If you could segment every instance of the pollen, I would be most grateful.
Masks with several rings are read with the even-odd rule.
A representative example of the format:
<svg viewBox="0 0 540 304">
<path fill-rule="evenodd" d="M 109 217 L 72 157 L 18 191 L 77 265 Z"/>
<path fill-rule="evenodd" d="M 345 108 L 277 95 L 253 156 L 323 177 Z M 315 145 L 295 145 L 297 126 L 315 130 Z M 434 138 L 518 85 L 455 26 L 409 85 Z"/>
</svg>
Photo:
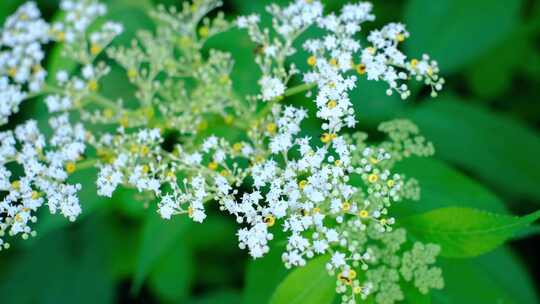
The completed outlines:
<svg viewBox="0 0 540 304">
<path fill-rule="evenodd" d="M 102 48 L 97 44 L 92 44 L 90 47 L 90 52 L 92 56 L 96 56 L 97 55 L 101 52 Z"/>
<path fill-rule="evenodd" d="M 275 223 L 275 217 L 272 215 L 268 215 L 266 216 L 265 216 L 263 220 L 265 224 L 269 227 L 272 227 Z"/>
<path fill-rule="evenodd" d="M 360 294 L 362 291 L 362 287 L 358 286 L 355 286 L 353 289 L 353 293 L 356 294 Z"/>
<path fill-rule="evenodd" d="M 140 147 L 140 153 L 142 156 L 146 156 L 150 151 L 149 147 L 144 145 Z"/>
<path fill-rule="evenodd" d="M 211 161 L 208 165 L 208 168 L 211 170 L 216 170 L 218 167 L 218 163 L 214 161 L 212 163 Z"/>
<path fill-rule="evenodd" d="M 298 185 L 301 190 L 303 190 L 305 187 L 307 183 L 307 181 L 305 180 L 301 180 Z"/>
<path fill-rule="evenodd" d="M 31 198 L 35 200 L 39 198 L 40 196 L 39 192 L 35 191 L 32 191 Z"/>
<path fill-rule="evenodd" d="M 277 129 L 277 125 L 274 123 L 270 123 L 266 125 L 266 129 L 268 133 L 272 134 L 276 134 L 275 133 Z"/>
<path fill-rule="evenodd" d="M 220 174 L 221 176 L 226 177 L 230 175 L 229 171 L 228 171 L 225 169 L 221 171 Z"/>
<path fill-rule="evenodd" d="M 11 67 L 8 71 L 8 75 L 13 78 L 17 75 L 17 71 L 16 67 Z"/>
<path fill-rule="evenodd" d="M 171 179 L 174 180 L 176 179 L 176 175 L 174 171 L 173 170 L 169 170 L 169 172 L 168 170 L 166 176 Z"/>
<path fill-rule="evenodd" d="M 90 91 L 94 92 L 98 90 L 98 84 L 96 80 L 93 80 L 89 81 L 87 86 Z"/>
<path fill-rule="evenodd" d="M 379 162 L 379 160 L 378 159 L 374 157 L 370 157 L 369 160 L 370 163 L 374 165 L 378 164 Z"/>
<path fill-rule="evenodd" d="M 361 64 L 363 63 L 356 65 L 356 72 L 361 75 L 365 74 L 366 72 L 366 68 L 365 64 Z"/>
<path fill-rule="evenodd" d="M 66 41 L 65 40 L 65 36 L 66 36 L 65 32 L 60 31 L 60 33 L 59 31 L 56 35 L 56 39 L 60 42 Z"/>
<path fill-rule="evenodd" d="M 406 38 L 405 35 L 400 33 L 401 34 L 397 34 L 396 37 L 396 41 L 401 42 L 403 42 L 405 39 Z"/>
<path fill-rule="evenodd" d="M 112 109 L 108 108 L 103 111 L 104 118 L 105 117 L 107 119 L 111 119 L 113 117 L 114 113 Z"/>
<path fill-rule="evenodd" d="M 239 142 L 237 144 L 236 142 L 233 146 L 233 151 L 237 153 L 241 151 L 243 147 L 243 143 Z"/>
<path fill-rule="evenodd" d="M 368 177 L 368 181 L 371 183 L 376 183 L 378 181 L 379 177 L 377 174 L 370 174 Z"/>
<path fill-rule="evenodd" d="M 369 212 L 366 210 L 362 210 L 359 212 L 359 216 L 362 218 L 367 218 L 369 216 Z"/>
<path fill-rule="evenodd" d="M 150 169 L 148 165 L 146 165 L 146 164 L 142 166 L 142 172 L 146 174 L 147 173 L 148 173 Z"/>
<path fill-rule="evenodd" d="M 128 116 L 124 114 L 120 119 L 119 122 L 122 127 L 127 128 L 129 125 L 129 118 Z"/>
<path fill-rule="evenodd" d="M 330 142 L 338 136 L 335 134 L 328 133 L 324 133 L 321 137 L 322 138 L 320 138 L 323 143 L 328 143 Z"/>
<path fill-rule="evenodd" d="M 137 77 L 138 73 L 136 69 L 134 68 L 130 68 L 127 73 L 128 78 L 133 80 L 134 79 Z"/>
<path fill-rule="evenodd" d="M 207 26 L 203 26 L 199 28 L 198 32 L 200 36 L 204 38 L 209 36 L 209 28 Z"/>
<path fill-rule="evenodd" d="M 310 56 L 307 60 L 308 65 L 313 66 L 316 64 L 317 60 L 315 56 Z"/>
<path fill-rule="evenodd" d="M 336 67 L 338 64 L 337 59 L 333 58 L 329 60 L 329 64 L 332 66 Z"/>
<path fill-rule="evenodd" d="M 351 206 L 349 202 L 343 202 L 342 206 L 341 207 L 342 211 L 346 212 L 350 210 Z"/>
<path fill-rule="evenodd" d="M 330 100 L 329 102 L 328 100 L 327 107 L 330 109 L 332 109 L 336 107 L 337 106 L 337 102 L 334 100 Z"/>
<path fill-rule="evenodd" d="M 387 181 L 387 186 L 391 188 L 392 187 L 395 185 L 395 181 L 391 179 Z"/>
<path fill-rule="evenodd" d="M 312 212 L 313 214 L 317 214 L 321 212 L 321 209 L 318 207 L 314 207 L 316 208 L 313 208 Z"/>
<path fill-rule="evenodd" d="M 412 68 L 414 68 L 412 69 L 416 68 L 419 62 L 417 59 L 412 59 L 410 63 Z"/>
<path fill-rule="evenodd" d="M 11 185 L 13 189 L 18 190 L 20 189 L 20 181 L 18 180 L 16 180 L 12 182 Z"/>
<path fill-rule="evenodd" d="M 76 168 L 76 166 L 74 162 L 68 162 L 65 167 L 67 173 L 70 174 L 74 172 L 75 172 Z"/>
</svg>

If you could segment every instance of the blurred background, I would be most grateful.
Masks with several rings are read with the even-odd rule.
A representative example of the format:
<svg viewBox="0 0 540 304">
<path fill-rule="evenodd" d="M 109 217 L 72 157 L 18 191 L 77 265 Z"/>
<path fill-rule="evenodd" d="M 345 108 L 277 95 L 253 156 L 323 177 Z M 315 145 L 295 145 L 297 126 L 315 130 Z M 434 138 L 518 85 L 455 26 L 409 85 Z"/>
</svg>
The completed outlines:
<svg viewBox="0 0 540 304">
<path fill-rule="evenodd" d="M 377 20 L 364 29 L 369 30 L 392 21 L 403 21 L 412 35 L 403 45 L 408 55 L 419 58 L 425 51 L 438 61 L 447 84 L 441 96 L 434 100 L 429 98 L 429 92 L 415 85 L 413 97 L 406 101 L 386 96 L 384 84 L 361 81 L 353 96 L 361 130 L 378 139 L 377 124 L 382 121 L 401 117 L 412 119 L 435 145 L 437 152 L 433 160 L 413 160 L 403 163 L 398 169 L 420 181 L 424 193 L 420 202 L 405 202 L 396 208 L 396 214 L 419 212 L 443 206 L 458 205 L 521 215 L 540 208 L 540 1 L 528 0 L 412 0 L 404 1 L 393 0 L 374 3 Z M 87 170 L 73 175 L 73 180 L 84 184 L 80 199 L 84 209 L 82 217 L 74 223 L 44 212 L 36 225 L 37 237 L 27 241 L 13 241 L 11 250 L 0 252 L 0 303 L 266 303 L 276 286 L 287 273 L 281 264 L 279 250 L 272 251 L 268 256 L 255 262 L 237 247 L 235 221 L 222 215 L 215 204 L 208 204 L 209 216 L 204 224 L 192 223 L 184 217 L 165 222 L 155 214 L 155 203 L 129 190 L 117 191 L 112 199 L 97 198 L 93 181 L 96 171 Z M 537 292 L 540 280 L 540 262 L 537 249 L 539 227 L 533 226 L 505 247 L 471 260 L 441 259 L 447 286 L 445 290 L 433 295 L 433 303 L 539 303 Z M 236 59 L 233 77 L 235 88 L 240 94 L 256 93 L 254 79 L 258 72 L 252 60 L 254 47 L 242 31 L 234 30 L 209 40 L 208 48 L 218 48 L 231 51 Z M 116 43 L 127 44 L 137 28 L 152 29 L 152 23 L 145 14 L 153 4 L 180 5 L 179 0 L 109 0 L 110 9 L 107 18 L 123 22 L 127 31 Z M 253 12 L 262 13 L 269 1 L 226 0 L 223 9 L 229 18 Z M 30 117 L 43 118 L 43 105 L 38 101 L 26 102 L 7 128 Z M 53 20 L 57 14 L 58 0 L 36 0 L 47 20 Z M 0 24 L 24 1 L 0 0 Z M 103 83 L 105 91 L 116 96 L 126 93 L 120 82 Z M 62 59 L 51 49 L 53 55 L 47 57 L 45 65 L 54 70 Z M 313 110 L 308 100 L 298 96 L 285 102 L 304 106 Z M 343 1 L 326 1 L 328 11 L 339 9 Z M 293 60 L 304 68 L 306 55 L 301 52 Z M 308 131 L 317 132 L 317 120 L 307 122 Z M 208 134 L 220 132 L 219 125 L 209 125 Z"/>
</svg>

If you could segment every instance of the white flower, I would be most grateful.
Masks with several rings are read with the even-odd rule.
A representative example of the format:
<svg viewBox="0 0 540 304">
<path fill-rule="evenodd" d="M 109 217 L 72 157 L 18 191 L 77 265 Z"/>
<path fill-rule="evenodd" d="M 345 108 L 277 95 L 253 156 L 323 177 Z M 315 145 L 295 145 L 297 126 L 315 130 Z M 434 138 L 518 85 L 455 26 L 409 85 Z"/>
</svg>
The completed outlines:
<svg viewBox="0 0 540 304">
<path fill-rule="evenodd" d="M 282 96 L 285 91 L 285 86 L 283 82 L 278 78 L 274 77 L 264 76 L 259 80 L 259 84 L 261 87 L 261 95 L 262 93 L 261 99 L 264 101 L 269 101 L 274 99 L 280 96 Z"/>
</svg>

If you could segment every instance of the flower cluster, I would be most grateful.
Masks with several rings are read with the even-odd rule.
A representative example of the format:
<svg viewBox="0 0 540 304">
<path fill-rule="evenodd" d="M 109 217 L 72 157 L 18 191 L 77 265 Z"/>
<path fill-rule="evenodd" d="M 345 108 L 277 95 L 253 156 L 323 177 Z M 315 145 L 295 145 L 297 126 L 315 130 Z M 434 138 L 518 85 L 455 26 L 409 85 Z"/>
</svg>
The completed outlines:
<svg viewBox="0 0 540 304">
<path fill-rule="evenodd" d="M 4 124 L 22 101 L 39 95 L 49 110 L 52 135 L 48 139 L 33 120 L 0 134 L 0 190 L 3 196 L 0 206 L 0 236 L 22 234 L 23 238 L 35 234 L 29 223 L 36 221 L 35 211 L 44 204 L 73 221 L 82 211 L 76 193 L 82 185 L 67 183 L 68 175 L 93 164 L 98 168 L 97 195 L 112 197 L 119 186 L 130 187 L 157 199 L 157 212 L 165 219 L 184 214 L 196 222 L 203 222 L 208 215 L 204 205 L 208 201 L 216 201 L 224 213 L 235 218 L 239 225 L 237 234 L 239 246 L 255 258 L 263 257 L 271 248 L 273 240 L 285 235 L 282 259 L 286 267 L 301 267 L 317 256 L 327 256 L 327 271 L 336 278 L 336 289 L 345 304 L 370 297 L 378 303 L 393 303 L 404 298 L 400 282 L 411 282 L 423 293 L 443 286 L 440 269 L 433 266 L 440 247 L 434 244 L 412 243 L 389 208 L 396 202 L 419 199 L 420 190 L 415 180 L 394 171 L 394 164 L 409 156 L 432 156 L 434 148 L 410 121 L 396 120 L 381 124 L 379 130 L 387 134 L 386 142 L 366 144 L 366 134 L 344 132 L 357 124 L 350 96 L 360 77 L 388 83 L 388 94 L 396 92 L 406 99 L 410 94 L 406 81 L 412 78 L 431 86 L 433 94 L 442 89 L 444 81 L 438 74 L 437 63 L 426 56 L 409 60 L 398 48 L 409 35 L 402 24 L 393 23 L 367 34 L 368 46 L 363 46 L 358 39 L 363 23 L 374 20 L 371 3 L 346 4 L 340 12 L 325 14 L 322 2 L 313 0 L 297 0 L 284 7 L 270 5 L 267 9 L 272 18 L 272 28 L 261 28 L 259 15 L 242 16 L 232 25 L 219 13 L 212 19 L 205 16 L 222 3 L 217 0 L 199 0 L 184 4 L 181 9 L 159 7 L 150 13 L 156 29 L 139 31 L 129 46 L 115 45 L 114 39 L 124 31 L 122 25 L 108 20 L 95 30 L 91 25 L 97 18 L 106 16 L 107 8 L 96 0 L 63 0 L 60 5 L 65 17 L 50 25 L 43 21 L 35 4 L 28 2 L 6 21 L 0 41 L 0 124 Z M 231 76 L 233 55 L 217 50 L 206 50 L 206 40 L 232 27 L 243 28 L 257 45 L 255 59 L 263 75 L 252 84 L 261 86 L 259 95 L 241 97 L 234 93 Z M 62 43 L 63 55 L 77 66 L 70 70 L 60 70 L 44 85 L 45 71 L 39 64 L 44 55 L 40 46 L 50 41 Z M 101 94 L 107 76 L 119 70 L 131 89 L 120 97 L 110 98 Z M 305 91 L 316 107 L 316 114 L 287 104 L 286 97 Z M 320 138 L 307 137 L 304 122 L 311 117 L 321 119 Z M 291 56 L 302 51 L 306 53 L 307 68 L 302 71 L 291 61 Z M 216 134 L 210 124 L 225 126 L 227 134 Z M 305 40 L 303 34 L 313 30 L 324 34 Z M 15 173 L 14 166 L 21 166 L 24 174 Z M 298 77 L 304 83 L 290 86 Z M 0 238 L 0 246 L 9 246 Z M 299 40 L 303 50 L 296 49 Z"/>
<path fill-rule="evenodd" d="M 22 6 L 12 15 L 8 17 L 0 31 L 0 125 L 6 123 L 9 116 L 13 113 L 18 112 L 19 105 L 28 93 L 24 92 L 28 89 L 34 93 L 40 89 L 47 74 L 42 67 L 41 62 L 45 55 L 41 45 L 49 41 L 49 26 L 41 17 L 41 13 L 34 2 L 28 2 Z"/>
<path fill-rule="evenodd" d="M 36 221 L 35 212 L 45 203 L 53 214 L 58 212 L 73 222 L 82 210 L 76 193 L 81 187 L 80 183 L 73 185 L 66 183 L 68 176 L 74 171 L 75 163 L 81 156 L 85 147 L 84 139 L 85 133 L 81 123 L 74 126 L 69 124 L 67 115 L 50 118 L 50 127 L 55 131 L 47 143 L 45 137 L 38 129 L 36 121 L 31 120 L 17 127 L 14 132 L 10 131 L 0 132 L 0 138 L 2 143 L 0 147 L 0 191 L 9 192 L 0 202 L 0 237 L 7 233 L 11 236 L 21 234 L 24 239 L 35 233 L 28 224 Z M 10 171 L 7 164 L 16 164 L 22 167 L 24 175 L 16 176 Z M 0 245 L 10 246 L 0 238 Z"/>
</svg>

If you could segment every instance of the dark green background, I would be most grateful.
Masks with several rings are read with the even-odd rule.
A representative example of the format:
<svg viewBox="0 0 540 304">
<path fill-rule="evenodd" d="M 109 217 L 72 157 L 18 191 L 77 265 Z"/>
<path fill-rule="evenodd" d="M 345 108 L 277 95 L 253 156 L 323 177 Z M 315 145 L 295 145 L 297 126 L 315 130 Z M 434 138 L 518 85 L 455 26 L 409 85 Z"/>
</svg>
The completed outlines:
<svg viewBox="0 0 540 304">
<path fill-rule="evenodd" d="M 415 85 L 413 97 L 406 101 L 386 96 L 384 84 L 361 81 L 352 98 L 360 120 L 359 127 L 377 138 L 376 125 L 381 121 L 400 117 L 411 118 L 435 145 L 437 152 L 435 160 L 412 160 L 401 165 L 401 170 L 420 179 L 424 194 L 421 203 L 405 203 L 395 210 L 396 214 L 419 212 L 443 206 L 458 205 L 523 215 L 540 207 L 540 88 L 540 2 L 529 0 L 411 0 L 407 1 L 378 1 L 374 3 L 377 22 L 365 26 L 370 30 L 391 21 L 404 21 L 412 35 L 404 45 L 409 56 L 418 57 L 425 51 L 438 60 L 447 84 L 440 97 L 434 100 L 427 98 L 429 91 Z M 242 303 L 265 303 L 286 271 L 281 265 L 279 250 L 272 251 L 269 256 L 255 263 L 237 248 L 234 221 L 219 214 L 215 204 L 209 204 L 209 217 L 204 224 L 194 224 L 181 217 L 167 223 L 157 218 L 154 201 L 147 210 L 132 191 L 117 191 L 111 201 L 96 197 L 92 178 L 96 171 L 88 170 L 76 174 L 72 180 L 84 183 L 81 198 L 84 214 L 75 224 L 69 224 L 65 219 L 43 213 L 37 225 L 38 237 L 25 242 L 13 241 L 11 250 L 0 253 L 0 303 Z M 539 264 L 535 248 L 540 238 L 531 235 L 539 230 L 534 227 L 509 246 L 473 260 L 441 259 L 447 284 L 446 290 L 433 294 L 433 303 L 538 303 L 537 293 Z M 237 60 L 233 76 L 235 87 L 242 94 L 256 92 L 254 80 L 258 72 L 252 60 L 254 47 L 243 32 L 234 30 L 211 40 L 209 46 L 231 51 Z M 149 28 L 151 24 L 144 14 L 149 7 L 149 1 L 110 0 L 110 18 L 123 22 L 128 30 L 118 43 L 125 43 L 138 27 Z M 261 11 L 268 1 L 227 0 L 223 10 L 230 16 Z M 30 117 L 42 118 L 40 101 L 28 101 L 10 125 Z M 49 21 L 55 16 L 57 0 L 38 0 L 38 4 Z M 2 0 L 0 4 L 0 21 L 13 12 L 22 1 Z M 104 86 L 104 91 L 115 96 L 123 95 L 127 89 L 115 82 Z M 58 55 L 46 58 L 50 70 L 59 66 Z M 310 103 L 299 96 L 286 102 L 310 107 Z M 315 120 L 306 124 L 309 132 L 318 133 Z M 336 9 L 341 1 L 327 1 L 328 9 Z M 305 54 L 300 54 L 294 58 L 304 67 Z M 220 133 L 219 127 L 211 125 L 209 132 Z M 167 0 L 168 5 L 179 1 Z"/>
</svg>

